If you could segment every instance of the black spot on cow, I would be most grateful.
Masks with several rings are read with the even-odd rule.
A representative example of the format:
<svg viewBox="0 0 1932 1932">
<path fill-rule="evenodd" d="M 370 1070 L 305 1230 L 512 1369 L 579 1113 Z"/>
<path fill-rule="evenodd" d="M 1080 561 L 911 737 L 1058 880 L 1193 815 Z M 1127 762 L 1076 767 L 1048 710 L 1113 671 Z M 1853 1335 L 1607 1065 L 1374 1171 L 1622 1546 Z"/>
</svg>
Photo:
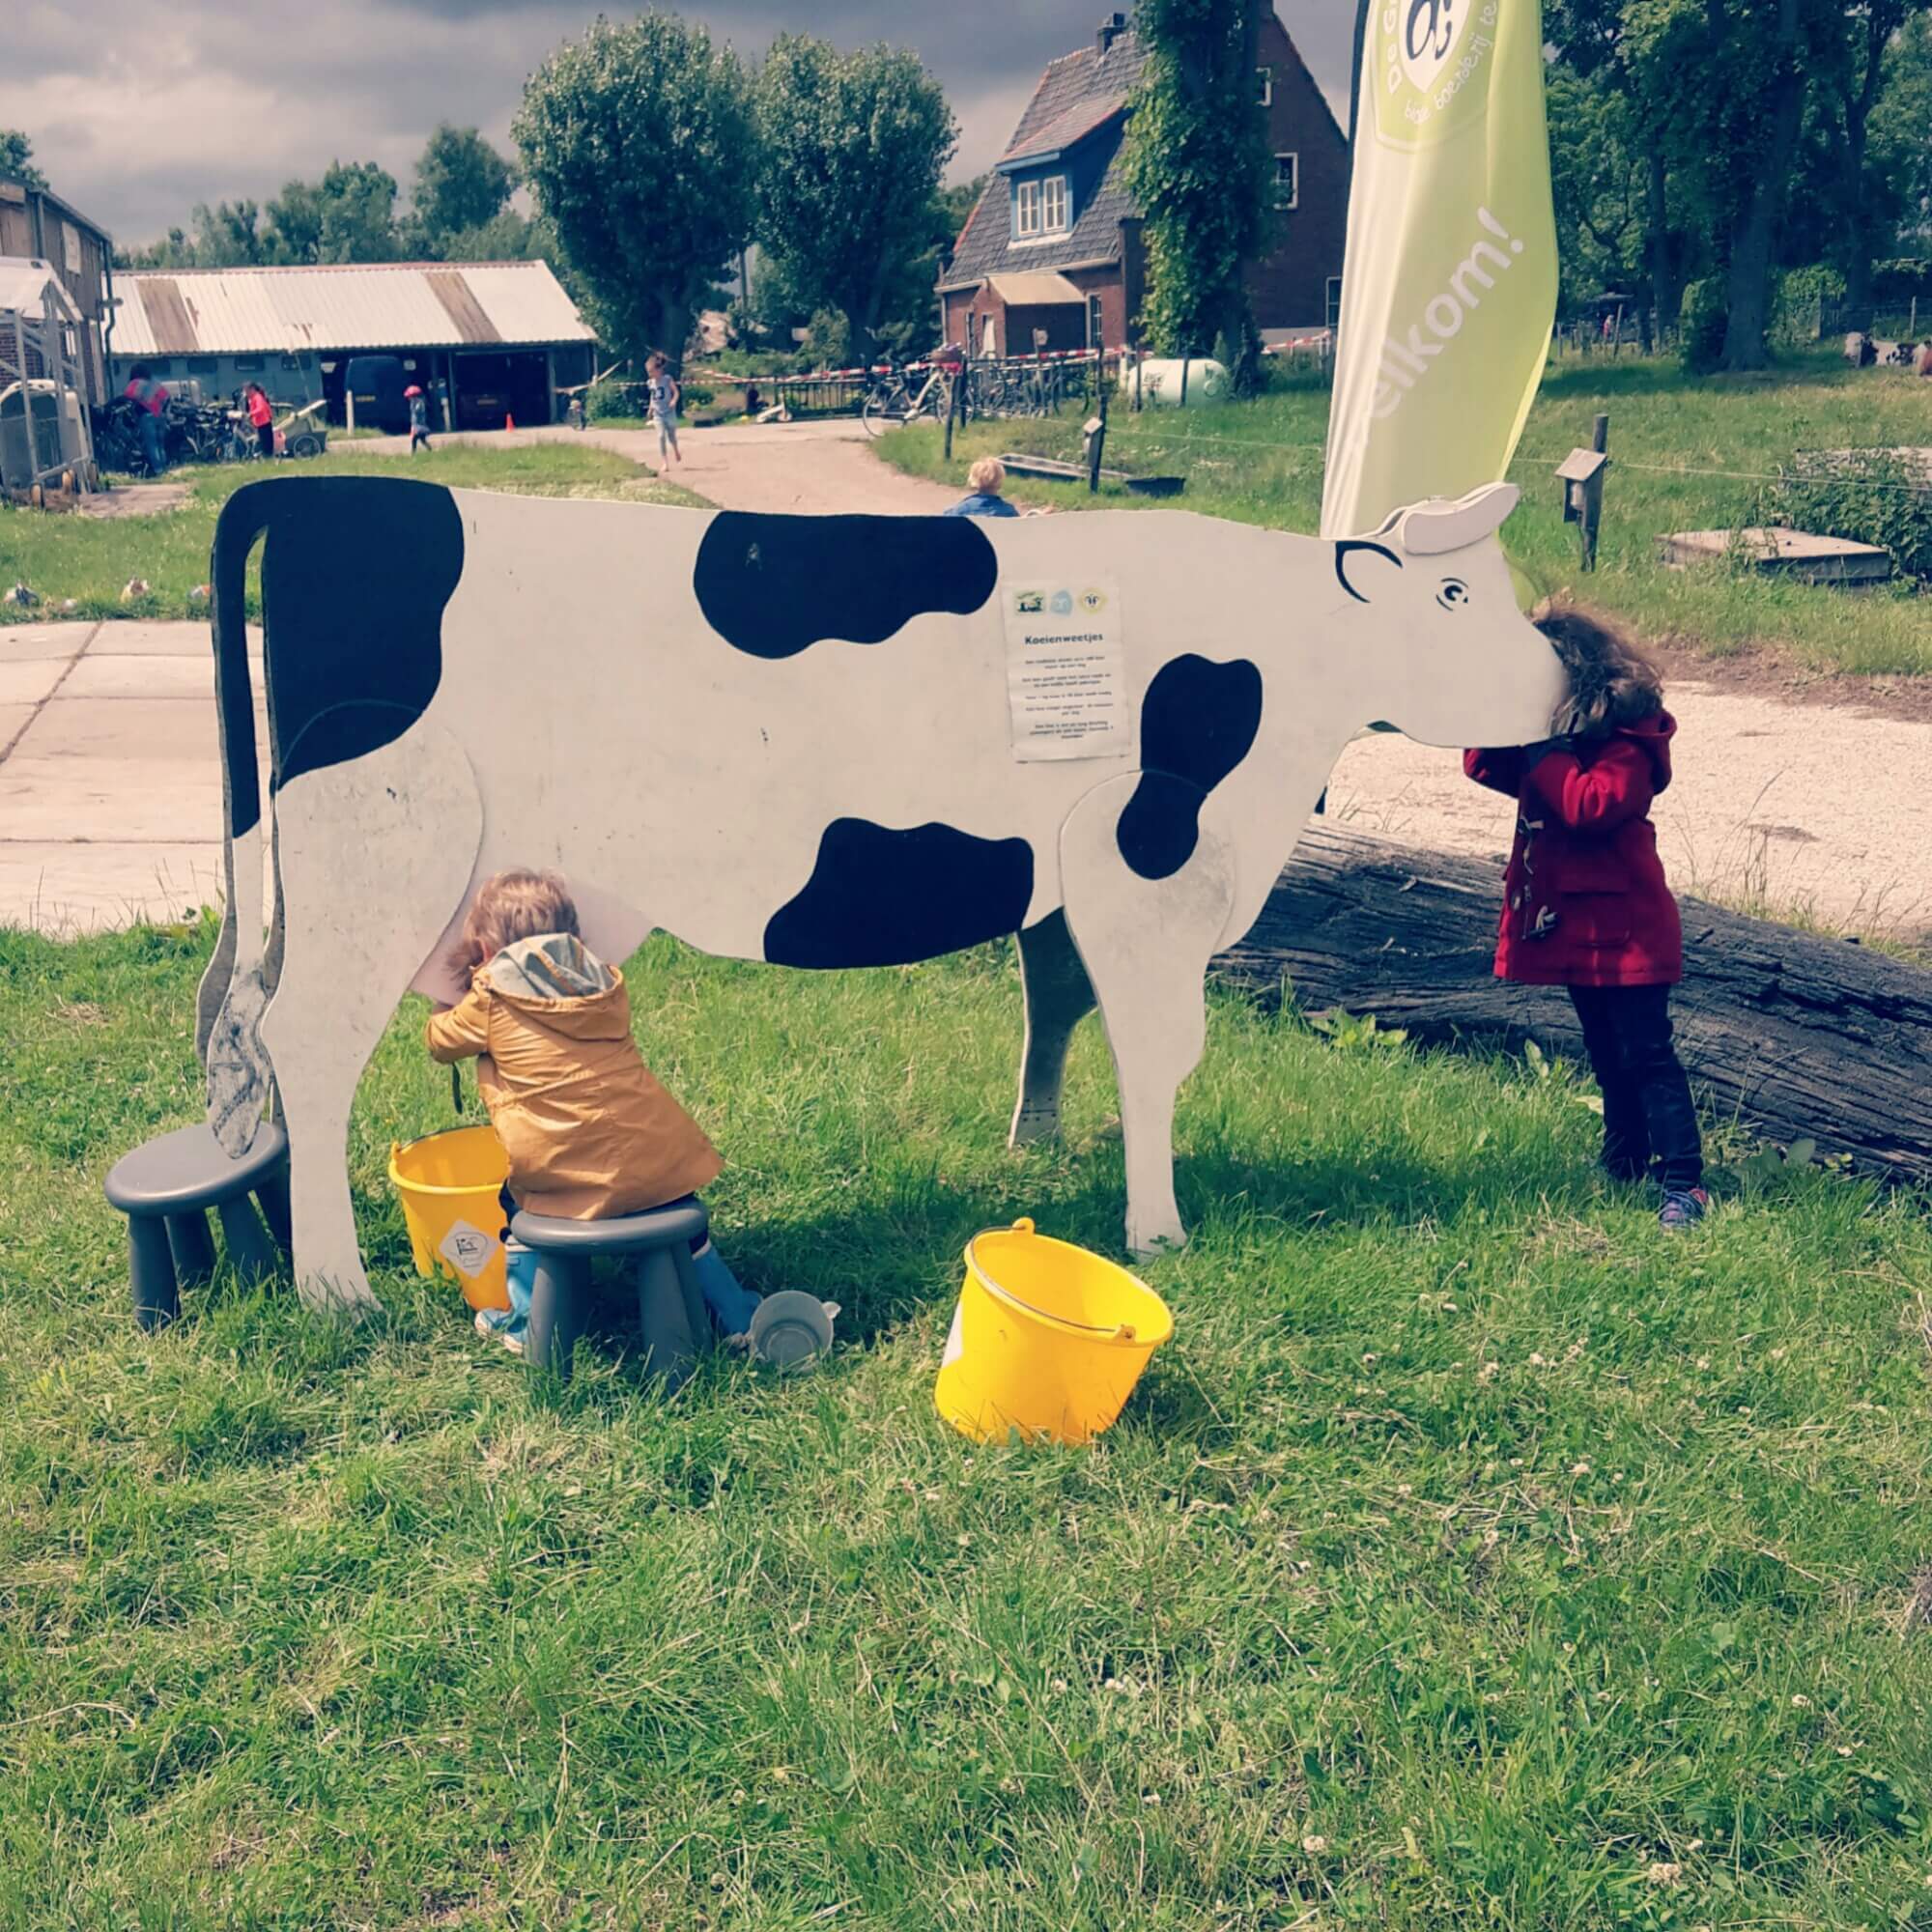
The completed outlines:
<svg viewBox="0 0 1932 1932">
<path fill-rule="evenodd" d="M 769 660 L 790 658 L 823 639 L 871 644 L 893 637 L 916 616 L 926 613 L 969 614 L 984 606 L 994 591 L 998 567 L 992 544 L 971 519 L 938 517 L 778 516 L 724 512 L 713 517 L 700 545 L 695 568 L 695 593 L 707 620 L 717 633 L 741 651 Z"/>
<path fill-rule="evenodd" d="M 801 892 L 770 919 L 764 934 L 764 958 L 773 963 L 818 969 L 882 966 L 922 961 L 1018 930 L 1025 921 L 1034 884 L 1034 851 L 1024 838 L 986 840 L 936 822 L 899 831 L 856 818 L 840 818 L 825 829 L 810 877 Z"/>
<path fill-rule="evenodd" d="M 1257 666 L 1243 659 L 1221 665 L 1190 653 L 1168 662 L 1152 680 L 1143 700 L 1141 734 L 1142 778 L 1119 821 L 1117 838 L 1123 859 L 1138 875 L 1151 880 L 1173 876 L 1192 855 L 1198 839 L 1198 812 L 1208 794 L 1238 765 L 1253 746 L 1262 714 L 1263 681 Z"/>
<path fill-rule="evenodd" d="M 299 477 L 248 484 L 229 497 L 218 521 L 212 558 L 217 684 L 231 835 L 247 832 L 261 815 L 245 641 L 245 564 L 257 537 L 265 535 L 261 581 L 267 632 L 266 674 L 276 788 L 304 772 L 349 761 L 400 738 L 424 712 L 441 680 L 441 615 L 462 573 L 465 553 L 461 518 L 448 489 L 404 478 Z"/>
</svg>

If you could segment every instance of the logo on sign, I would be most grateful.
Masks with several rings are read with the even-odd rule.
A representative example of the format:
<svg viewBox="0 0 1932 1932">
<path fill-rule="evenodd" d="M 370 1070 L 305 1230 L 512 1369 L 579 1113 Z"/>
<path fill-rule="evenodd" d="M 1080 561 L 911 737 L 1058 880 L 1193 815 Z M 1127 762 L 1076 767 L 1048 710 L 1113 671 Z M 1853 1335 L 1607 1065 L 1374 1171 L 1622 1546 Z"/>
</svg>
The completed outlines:
<svg viewBox="0 0 1932 1932">
<path fill-rule="evenodd" d="M 1042 611 L 1044 605 L 1043 593 L 1037 590 L 1017 592 L 1015 599 L 1015 610 L 1018 614 L 1037 614 Z"/>
<path fill-rule="evenodd" d="M 1483 118 L 1501 7 L 1522 0 L 1377 0 L 1374 30 L 1376 118 L 1378 132 L 1385 142 L 1410 148 L 1427 145 Z"/>
<path fill-rule="evenodd" d="M 438 1250 L 458 1271 L 470 1280 L 476 1279 L 489 1264 L 498 1246 L 497 1238 L 460 1219 L 453 1224 Z"/>
</svg>

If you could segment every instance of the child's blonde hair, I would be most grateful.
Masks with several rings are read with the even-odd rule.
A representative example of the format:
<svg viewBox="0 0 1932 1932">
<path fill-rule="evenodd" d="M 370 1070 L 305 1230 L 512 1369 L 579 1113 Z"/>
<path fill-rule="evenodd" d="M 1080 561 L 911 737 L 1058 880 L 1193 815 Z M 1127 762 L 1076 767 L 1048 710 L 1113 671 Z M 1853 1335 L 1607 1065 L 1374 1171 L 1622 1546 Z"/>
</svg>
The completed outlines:
<svg viewBox="0 0 1932 1932">
<path fill-rule="evenodd" d="M 449 952 L 448 962 L 454 974 L 466 979 L 503 949 L 525 939 L 555 933 L 579 934 L 579 914 L 563 879 L 554 872 L 514 868 L 495 875 L 483 883 L 467 914 L 460 937 Z"/>
<path fill-rule="evenodd" d="M 1662 678 L 1657 667 L 1627 635 L 1599 618 L 1574 609 L 1545 603 L 1532 617 L 1536 627 L 1550 641 L 1569 679 L 1569 690 L 1552 714 L 1552 734 L 1557 736 L 1595 737 L 1656 715 L 1662 708 Z"/>
<path fill-rule="evenodd" d="M 969 487 L 974 493 L 994 496 L 1000 494 L 1006 479 L 1006 470 L 999 458 L 988 456 L 980 459 L 971 466 L 967 479 Z"/>
</svg>

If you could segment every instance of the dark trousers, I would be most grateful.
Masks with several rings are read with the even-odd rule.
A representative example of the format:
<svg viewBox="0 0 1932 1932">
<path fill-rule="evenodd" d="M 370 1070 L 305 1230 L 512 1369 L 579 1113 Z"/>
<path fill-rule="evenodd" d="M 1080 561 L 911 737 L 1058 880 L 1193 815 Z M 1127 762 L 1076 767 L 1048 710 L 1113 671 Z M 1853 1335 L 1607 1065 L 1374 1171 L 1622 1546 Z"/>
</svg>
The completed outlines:
<svg viewBox="0 0 1932 1932">
<path fill-rule="evenodd" d="M 259 425 L 256 428 L 259 454 L 265 458 L 272 458 L 274 454 L 274 431 L 271 423 Z"/>
<path fill-rule="evenodd" d="M 1655 1161 L 1658 1179 L 1666 1190 L 1688 1190 L 1701 1185 L 1703 1168 L 1700 1136 L 1687 1076 L 1674 1051 L 1666 984 L 1622 987 L 1569 987 L 1604 1102 L 1604 1165 L 1617 1179 L 1634 1179 L 1646 1176 Z"/>
</svg>

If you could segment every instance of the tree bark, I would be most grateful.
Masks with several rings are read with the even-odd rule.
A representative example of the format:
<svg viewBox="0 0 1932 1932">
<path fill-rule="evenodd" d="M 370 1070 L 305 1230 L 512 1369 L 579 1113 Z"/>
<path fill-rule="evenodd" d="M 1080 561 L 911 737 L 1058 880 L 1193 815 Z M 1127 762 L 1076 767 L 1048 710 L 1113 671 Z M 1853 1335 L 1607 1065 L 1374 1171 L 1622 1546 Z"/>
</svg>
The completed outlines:
<svg viewBox="0 0 1932 1932">
<path fill-rule="evenodd" d="M 1889 1180 L 1932 1179 L 1932 974 L 1841 940 L 1824 938 L 1685 900 L 1687 977 L 1672 1002 L 1680 1051 L 1707 1115 L 1738 1119 L 1780 1143 L 1807 1137 Z M 1586 1065 L 1573 1009 L 1563 988 L 1531 988 L 1498 982 L 1490 971 L 1503 889 L 1500 866 L 1425 851 L 1321 826 L 1306 833 L 1251 932 L 1213 964 L 1216 977 L 1266 999 L 1280 996 L 1285 980 L 1305 1010 L 1336 1006 L 1404 1029 L 1425 1043 L 1483 1038 L 1518 1048 L 1528 1038 Z"/>
<path fill-rule="evenodd" d="M 1803 113 L 1806 78 L 1799 59 L 1798 0 L 1779 0 L 1777 37 L 1780 71 L 1769 101 L 1770 137 L 1731 225 L 1727 314 L 1722 364 L 1729 371 L 1758 370 L 1766 366 L 1771 270 L 1775 243 Z"/>
<path fill-rule="evenodd" d="M 1660 337 L 1677 322 L 1677 297 L 1671 283 L 1665 161 L 1655 133 L 1648 157 L 1647 185 L 1650 230 L 1651 279 L 1656 329 Z"/>
</svg>

